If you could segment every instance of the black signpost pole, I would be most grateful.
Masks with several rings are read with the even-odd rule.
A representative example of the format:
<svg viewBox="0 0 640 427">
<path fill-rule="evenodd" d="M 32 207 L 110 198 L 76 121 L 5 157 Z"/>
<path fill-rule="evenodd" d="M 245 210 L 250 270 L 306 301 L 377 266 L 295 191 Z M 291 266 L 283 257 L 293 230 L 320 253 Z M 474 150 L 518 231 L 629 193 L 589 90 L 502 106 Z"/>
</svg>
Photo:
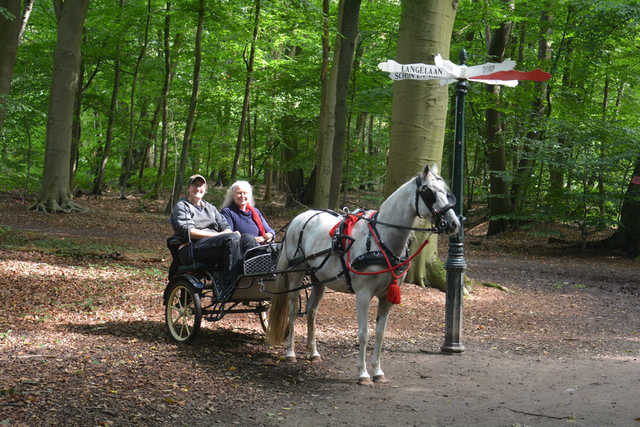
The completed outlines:
<svg viewBox="0 0 640 427">
<path fill-rule="evenodd" d="M 464 156 L 464 124 L 465 96 L 468 90 L 468 83 L 466 79 L 459 79 L 456 88 L 456 107 L 454 145 L 454 155 L 452 185 L 452 191 L 456 198 L 455 212 L 460 220 L 460 227 L 458 233 L 450 236 L 450 240 L 447 260 L 445 264 L 447 289 L 446 293 L 445 320 L 445 341 L 441 348 L 442 352 L 453 353 L 460 353 L 466 350 L 461 340 L 463 319 L 463 300 L 464 272 L 467 267 L 463 254 L 464 226 L 463 208 Z M 466 49 L 462 49 L 459 56 L 460 65 L 464 67 L 467 57 Z"/>
</svg>

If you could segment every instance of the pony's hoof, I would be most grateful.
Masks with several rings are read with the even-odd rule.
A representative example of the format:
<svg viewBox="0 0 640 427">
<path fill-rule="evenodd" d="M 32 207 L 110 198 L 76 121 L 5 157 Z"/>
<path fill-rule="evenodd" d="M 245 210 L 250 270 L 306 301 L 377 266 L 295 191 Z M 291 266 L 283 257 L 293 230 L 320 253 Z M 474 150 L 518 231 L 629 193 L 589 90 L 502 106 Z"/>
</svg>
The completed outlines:
<svg viewBox="0 0 640 427">
<path fill-rule="evenodd" d="M 369 386 L 373 385 L 373 383 L 370 377 L 362 377 L 358 379 L 358 384 L 361 385 L 365 385 Z"/>
<path fill-rule="evenodd" d="M 384 375 L 374 375 L 373 380 L 374 382 L 379 383 L 387 383 L 389 382 Z"/>
<path fill-rule="evenodd" d="M 310 363 L 315 364 L 321 363 L 322 361 L 322 360 L 321 356 L 317 355 L 319 356 L 313 356 L 309 358 Z"/>
<path fill-rule="evenodd" d="M 286 356 L 285 358 L 285 362 L 290 363 L 296 363 L 297 361 L 297 360 L 296 356 Z"/>
</svg>

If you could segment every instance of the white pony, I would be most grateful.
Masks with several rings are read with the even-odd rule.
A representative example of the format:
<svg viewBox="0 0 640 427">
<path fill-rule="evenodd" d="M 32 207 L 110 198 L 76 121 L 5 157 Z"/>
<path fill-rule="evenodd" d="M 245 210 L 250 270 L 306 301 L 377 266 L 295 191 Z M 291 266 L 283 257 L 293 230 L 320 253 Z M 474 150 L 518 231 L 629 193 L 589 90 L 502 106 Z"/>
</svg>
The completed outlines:
<svg viewBox="0 0 640 427">
<path fill-rule="evenodd" d="M 388 316 L 393 305 L 388 299 L 399 303 L 399 292 L 395 285 L 404 279 L 407 258 L 403 256 L 416 217 L 429 217 L 440 232 L 451 234 L 457 232 L 460 223 L 454 211 L 455 199 L 440 176 L 436 164 L 430 168 L 426 165 L 421 174 L 404 184 L 383 203 L 376 217 L 370 211 L 363 214 L 367 219 L 352 219 L 351 237 L 337 243 L 330 234 L 340 219 L 330 212 L 309 210 L 299 215 L 292 220 L 285 235 L 276 271 L 289 271 L 278 275 L 275 286 L 275 294 L 271 296 L 267 341 L 273 344 L 281 343 L 288 334 L 286 361 L 295 361 L 294 341 L 294 322 L 299 311 L 298 296 L 305 275 L 311 275 L 313 286 L 307 304 L 307 326 L 309 359 L 313 362 L 321 362 L 321 357 L 317 350 L 315 332 L 315 320 L 319 303 L 327 287 L 337 292 L 356 293 L 359 351 L 357 363 L 360 384 L 372 384 L 371 379 L 366 367 L 365 353 L 369 337 L 368 324 L 368 315 L 372 298 L 377 297 L 379 301 L 378 305 L 374 347 L 372 357 L 373 381 L 386 382 L 380 363 L 380 356 Z M 388 298 L 390 286 L 398 295 Z M 354 260 L 366 261 L 356 266 Z"/>
</svg>

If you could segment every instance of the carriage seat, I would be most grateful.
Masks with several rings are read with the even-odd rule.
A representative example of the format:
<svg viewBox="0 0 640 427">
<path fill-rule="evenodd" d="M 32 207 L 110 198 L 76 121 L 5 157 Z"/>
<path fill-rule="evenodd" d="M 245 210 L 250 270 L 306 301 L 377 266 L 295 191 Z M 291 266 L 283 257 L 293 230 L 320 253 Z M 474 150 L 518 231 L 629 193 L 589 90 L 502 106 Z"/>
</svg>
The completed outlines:
<svg viewBox="0 0 640 427">
<path fill-rule="evenodd" d="M 212 264 L 201 263 L 196 261 L 195 263 L 186 265 L 182 263 L 178 254 L 179 247 L 182 243 L 181 241 L 170 236 L 167 240 L 167 246 L 172 256 L 172 261 L 169 270 L 169 279 L 178 274 L 201 271 L 222 271 L 224 266 L 220 262 Z"/>
</svg>

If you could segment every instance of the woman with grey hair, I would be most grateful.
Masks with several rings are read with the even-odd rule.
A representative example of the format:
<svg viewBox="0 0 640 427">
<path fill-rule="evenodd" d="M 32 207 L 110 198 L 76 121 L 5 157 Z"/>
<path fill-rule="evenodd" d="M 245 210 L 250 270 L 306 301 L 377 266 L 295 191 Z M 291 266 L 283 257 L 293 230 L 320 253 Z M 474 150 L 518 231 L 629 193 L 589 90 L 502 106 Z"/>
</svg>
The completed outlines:
<svg viewBox="0 0 640 427">
<path fill-rule="evenodd" d="M 243 254 L 247 249 L 257 246 L 256 242 L 248 236 L 241 236 L 240 232 L 232 230 L 223 215 L 211 204 L 204 199 L 207 189 L 206 179 L 201 175 L 197 174 L 190 177 L 187 184 L 188 196 L 179 200 L 173 208 L 170 219 L 174 232 L 172 239 L 180 243 L 177 252 L 179 262 L 184 265 L 188 265 L 196 261 L 206 264 L 212 264 L 221 263 L 224 271 L 222 284 L 226 286 L 234 285 L 243 272 Z"/>
<path fill-rule="evenodd" d="M 237 181 L 229 187 L 222 205 L 221 213 L 225 218 L 230 226 L 231 230 L 239 232 L 243 235 L 249 235 L 253 236 L 258 244 L 271 243 L 275 236 L 275 231 L 271 228 L 262 214 L 255 206 L 252 186 L 246 181 Z"/>
</svg>

